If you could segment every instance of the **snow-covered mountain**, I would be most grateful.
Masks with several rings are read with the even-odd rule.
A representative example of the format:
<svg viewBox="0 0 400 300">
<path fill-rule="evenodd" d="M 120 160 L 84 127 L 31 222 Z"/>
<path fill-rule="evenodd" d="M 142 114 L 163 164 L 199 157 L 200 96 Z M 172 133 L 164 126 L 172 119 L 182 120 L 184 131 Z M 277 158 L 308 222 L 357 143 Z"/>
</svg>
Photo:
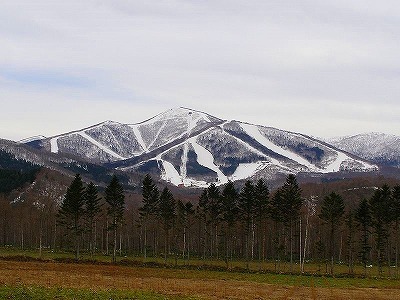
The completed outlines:
<svg viewBox="0 0 400 300">
<path fill-rule="evenodd" d="M 341 151 L 327 143 L 302 134 L 230 120 L 223 120 L 205 113 L 182 107 L 169 110 L 141 123 L 133 124 L 124 124 L 108 121 L 83 129 L 52 137 L 28 142 L 32 145 L 38 145 L 48 152 L 72 155 L 91 162 L 102 164 L 128 172 L 157 173 L 165 180 L 177 185 L 192 186 L 205 186 L 212 181 L 221 184 L 231 181 L 262 176 L 269 178 L 290 173 L 308 173 L 319 174 L 344 171 L 364 172 L 377 170 L 377 166 L 348 153 Z"/>
<path fill-rule="evenodd" d="M 330 139 L 329 142 L 338 148 L 378 164 L 382 164 L 395 167 L 400 168 L 400 136 L 392 135 L 381 133 L 368 133 L 364 134 L 360 134 L 352 136 L 341 137 Z"/>
</svg>

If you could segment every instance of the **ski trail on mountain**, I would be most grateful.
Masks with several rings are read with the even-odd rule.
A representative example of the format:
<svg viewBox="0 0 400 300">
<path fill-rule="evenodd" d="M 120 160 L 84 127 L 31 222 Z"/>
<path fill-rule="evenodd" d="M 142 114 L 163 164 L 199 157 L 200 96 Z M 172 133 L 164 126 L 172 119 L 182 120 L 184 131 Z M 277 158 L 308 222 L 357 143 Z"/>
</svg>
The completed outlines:
<svg viewBox="0 0 400 300">
<path fill-rule="evenodd" d="M 176 186 L 182 184 L 182 179 L 181 177 L 173 165 L 169 162 L 165 160 L 161 159 L 160 155 L 159 157 L 158 155 L 157 160 L 162 162 L 164 170 L 164 171 L 161 176 L 162 179 L 166 181 L 170 182 Z"/>
<path fill-rule="evenodd" d="M 201 165 L 210 169 L 216 172 L 218 177 L 218 181 L 222 184 L 228 182 L 228 178 L 224 175 L 217 165 L 215 165 L 213 155 L 207 149 L 200 145 L 196 142 L 195 138 L 190 138 L 189 141 L 194 149 L 197 155 L 197 162 Z"/>
<path fill-rule="evenodd" d="M 293 173 L 293 170 L 285 166 L 278 160 L 274 158 L 268 156 L 259 150 L 246 143 L 240 139 L 229 133 L 225 131 L 224 132 L 229 135 L 243 145 L 249 150 L 267 159 L 266 161 L 281 168 L 282 169 L 290 172 Z"/>
<path fill-rule="evenodd" d="M 251 137 L 253 138 L 262 145 L 276 153 L 286 157 L 300 164 L 301 165 L 305 166 L 311 170 L 315 170 L 318 168 L 299 155 L 291 151 L 285 149 L 272 143 L 269 139 L 262 135 L 260 131 L 256 125 L 252 125 L 248 124 L 240 123 L 241 128 Z"/>
<path fill-rule="evenodd" d="M 52 153 L 57 153 L 59 152 L 58 143 L 58 138 L 60 137 L 55 137 L 50 140 L 51 150 Z"/>
<path fill-rule="evenodd" d="M 139 144 L 142 148 L 144 152 L 148 152 L 148 147 L 146 146 L 140 131 L 137 125 L 132 125 L 129 127 L 131 127 L 136 138 Z"/>
<path fill-rule="evenodd" d="M 78 134 L 89 141 L 90 142 L 105 152 L 116 158 L 123 160 L 127 158 L 123 157 L 107 147 L 100 143 L 96 140 L 84 132 L 79 132 L 76 134 Z"/>
</svg>

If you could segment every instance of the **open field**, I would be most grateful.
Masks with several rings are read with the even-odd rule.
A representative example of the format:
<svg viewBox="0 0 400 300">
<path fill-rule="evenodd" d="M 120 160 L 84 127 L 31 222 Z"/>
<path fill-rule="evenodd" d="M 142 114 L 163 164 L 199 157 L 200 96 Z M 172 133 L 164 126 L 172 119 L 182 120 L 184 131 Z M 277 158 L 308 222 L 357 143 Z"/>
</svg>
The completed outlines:
<svg viewBox="0 0 400 300">
<path fill-rule="evenodd" d="M 252 274 L 216 271 L 137 267 L 125 266 L 82 264 L 31 261 L 25 262 L 5 260 L 0 260 L 0 293 L 14 293 L 25 293 L 30 290 L 37 293 L 64 293 L 59 299 L 130 299 L 187 299 L 191 297 L 195 299 L 400 299 L 400 280 L 385 280 L 345 278 L 333 278 L 271 274 Z M 32 297 L 27 299 L 40 299 Z"/>
<path fill-rule="evenodd" d="M 68 260 L 73 259 L 74 254 L 70 252 L 56 251 L 55 252 L 45 249 L 40 254 L 38 250 L 30 250 L 32 249 L 23 250 L 12 247 L 0 247 L 0 257 L 20 256 L 24 256 L 32 258 L 47 260 L 60 260 L 64 259 Z M 167 265 L 187 266 L 186 265 L 203 267 L 204 266 L 225 269 L 226 265 L 224 261 L 215 259 L 209 259 L 205 260 L 193 258 L 188 261 L 178 258 L 176 261 L 172 256 L 167 259 Z M 260 263 L 257 260 L 248 262 L 250 270 L 255 272 L 260 271 L 271 272 L 275 272 L 275 263 L 272 261 L 264 261 Z M 126 259 L 135 261 L 140 263 L 159 264 L 164 264 L 164 258 L 149 256 L 146 261 L 142 256 L 135 256 L 131 255 L 121 257 L 117 256 L 117 262 Z M 305 264 L 305 273 L 311 275 L 324 275 L 327 269 L 325 263 L 318 264 L 310 262 Z M 107 256 L 97 252 L 92 258 L 89 254 L 82 251 L 80 255 L 80 260 L 94 260 L 98 262 L 111 262 L 111 256 Z M 335 264 L 334 271 L 336 277 L 348 277 L 349 270 L 347 264 Z M 235 260 L 228 263 L 231 269 L 239 269 L 244 270 L 246 267 L 246 261 Z M 396 278 L 396 269 L 391 267 L 389 275 L 388 268 L 384 266 L 383 273 L 384 278 Z M 367 269 L 367 277 L 379 277 L 378 267 L 375 265 Z M 290 266 L 288 262 L 281 262 L 278 268 L 279 273 L 290 273 Z M 360 277 L 364 277 L 364 270 L 362 266 L 356 264 L 353 271 L 355 276 Z M 299 265 L 296 262 L 293 267 L 293 274 L 301 274 Z M 398 276 L 400 279 L 400 269 Z"/>
</svg>

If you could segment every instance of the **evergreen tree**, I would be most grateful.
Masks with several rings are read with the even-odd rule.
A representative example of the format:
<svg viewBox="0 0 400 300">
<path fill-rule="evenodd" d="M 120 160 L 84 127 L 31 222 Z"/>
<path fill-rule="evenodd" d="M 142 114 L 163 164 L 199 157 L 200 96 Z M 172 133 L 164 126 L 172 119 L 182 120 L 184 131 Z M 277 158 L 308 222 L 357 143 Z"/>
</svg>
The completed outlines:
<svg viewBox="0 0 400 300">
<path fill-rule="evenodd" d="M 123 187 L 119 182 L 118 178 L 114 175 L 105 190 L 105 200 L 108 205 L 107 210 L 107 214 L 111 220 L 111 222 L 109 226 L 109 230 L 113 231 L 114 235 L 113 248 L 113 256 L 112 260 L 115 264 L 116 260 L 117 238 L 117 230 L 121 227 L 123 223 L 125 199 Z"/>
<path fill-rule="evenodd" d="M 60 224 L 73 233 L 74 239 L 75 259 L 79 259 L 80 238 L 83 228 L 82 220 L 84 213 L 84 189 L 82 180 L 80 174 L 76 174 L 75 178 L 67 189 L 66 193 L 58 213 L 58 220 Z"/>
<path fill-rule="evenodd" d="M 370 227 L 372 223 L 372 219 L 371 214 L 369 203 L 365 198 L 360 203 L 356 211 L 355 216 L 355 220 L 357 221 L 358 225 L 361 229 L 361 238 L 360 243 L 361 245 L 360 256 L 364 269 L 364 275 L 366 275 L 367 266 L 369 254 L 371 247 L 369 243 Z"/>
<path fill-rule="evenodd" d="M 372 226 L 373 226 L 375 235 L 377 252 L 377 260 L 378 264 L 379 274 L 382 274 L 383 270 L 382 270 L 384 258 L 385 249 L 387 244 L 388 236 L 388 225 L 391 220 L 391 192 L 389 186 L 385 184 L 374 193 L 369 202 L 371 211 L 372 221 Z"/>
<path fill-rule="evenodd" d="M 189 261 L 190 257 L 190 248 L 188 234 L 189 236 L 189 230 L 193 223 L 191 219 L 195 212 L 193 205 L 191 202 L 184 203 L 180 200 L 178 200 L 177 205 L 177 219 L 178 223 L 183 230 L 182 235 L 183 233 L 183 245 L 182 256 L 184 260 L 185 256 Z"/>
<path fill-rule="evenodd" d="M 218 226 L 220 221 L 221 215 L 221 197 L 219 188 L 212 182 L 207 189 L 207 193 L 208 201 L 207 207 L 209 218 L 209 222 L 211 237 L 210 250 L 210 254 L 212 257 L 215 253 L 217 259 L 219 254 L 218 251 Z"/>
<path fill-rule="evenodd" d="M 228 181 L 223 190 L 221 196 L 221 212 L 223 224 L 223 229 L 224 245 L 225 251 L 224 258 L 227 268 L 229 267 L 229 261 L 231 256 L 230 251 L 232 248 L 232 232 L 235 222 L 237 218 L 238 208 L 238 194 L 232 181 Z"/>
<path fill-rule="evenodd" d="M 265 242 L 264 237 L 265 239 L 265 234 L 263 234 L 263 223 L 267 218 L 269 214 L 270 210 L 269 195 L 269 190 L 267 186 L 262 179 L 259 179 L 256 184 L 254 188 L 255 210 L 255 217 L 257 221 L 258 233 L 258 245 L 259 245 L 258 249 L 259 261 L 261 262 L 262 257 L 263 253 L 263 249 Z"/>
<path fill-rule="evenodd" d="M 290 256 L 290 271 L 293 272 L 293 235 L 294 227 L 298 218 L 300 214 L 300 210 L 302 206 L 303 200 L 301 196 L 301 190 L 297 182 L 295 175 L 289 174 L 286 179 L 285 183 L 279 190 L 275 203 L 277 206 L 278 218 L 281 218 L 284 224 L 289 230 Z"/>
<path fill-rule="evenodd" d="M 147 230 L 149 221 L 151 217 L 157 216 L 158 212 L 159 191 L 148 173 L 144 178 L 142 184 L 142 205 L 139 210 L 141 225 L 143 225 L 144 231 L 144 258 L 147 259 Z"/>
<path fill-rule="evenodd" d="M 329 243 L 330 247 L 329 252 L 331 263 L 331 267 L 330 271 L 333 275 L 334 259 L 334 253 L 335 247 L 334 243 L 335 237 L 335 231 L 338 226 L 339 225 L 344 214 L 344 202 L 342 197 L 334 192 L 325 197 L 322 204 L 321 211 L 319 217 L 323 220 L 329 224 Z"/>
<path fill-rule="evenodd" d="M 249 269 L 249 264 L 250 240 L 252 227 L 254 219 L 255 211 L 255 206 L 254 187 L 253 183 L 249 180 L 247 180 L 244 186 L 240 192 L 238 202 L 238 207 L 239 213 L 241 218 L 244 223 L 245 235 L 245 252 L 246 268 Z"/>
<path fill-rule="evenodd" d="M 166 186 L 161 193 L 159 199 L 159 203 L 158 208 L 159 214 L 162 224 L 164 231 L 164 262 L 166 263 L 167 259 L 167 255 L 169 251 L 169 231 L 174 225 L 176 213 L 176 203 L 172 193 Z"/>
<path fill-rule="evenodd" d="M 202 258 L 205 259 L 206 257 L 207 247 L 207 243 L 209 234 L 208 229 L 209 217 L 208 219 L 209 211 L 209 205 L 208 190 L 204 189 L 201 195 L 200 194 L 198 205 L 196 211 L 197 211 L 197 215 L 199 222 L 199 243 L 202 247 Z"/>
<path fill-rule="evenodd" d="M 85 213 L 87 228 L 89 235 L 90 240 L 89 245 L 91 255 L 92 257 L 94 253 L 95 241 L 95 227 L 97 219 L 101 211 L 100 197 L 98 197 L 98 191 L 95 185 L 91 181 L 86 188 L 84 196 L 85 204 Z"/>
</svg>

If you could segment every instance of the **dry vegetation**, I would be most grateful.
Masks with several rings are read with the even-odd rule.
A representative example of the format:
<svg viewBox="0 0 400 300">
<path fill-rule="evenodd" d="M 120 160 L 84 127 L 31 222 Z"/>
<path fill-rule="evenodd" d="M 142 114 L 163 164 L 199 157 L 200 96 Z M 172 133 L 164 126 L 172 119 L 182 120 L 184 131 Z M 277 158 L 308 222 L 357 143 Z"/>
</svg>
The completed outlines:
<svg viewBox="0 0 400 300">
<path fill-rule="evenodd" d="M 34 286 L 72 288 L 99 290 L 136 290 L 151 291 L 168 296 L 176 295 L 197 297 L 201 299 L 400 299 L 400 284 L 397 280 L 382 284 L 378 284 L 379 288 L 366 288 L 356 287 L 347 279 L 340 279 L 309 277 L 307 283 L 303 280 L 297 282 L 292 280 L 288 274 L 283 276 L 267 274 L 237 274 L 233 273 L 176 269 L 133 267 L 106 265 L 76 264 L 70 264 L 51 262 L 25 262 L 0 260 L 0 284 L 15 286 L 21 285 Z M 290 284 L 284 282 L 287 277 Z M 371 283 L 370 286 L 378 286 Z"/>
</svg>

